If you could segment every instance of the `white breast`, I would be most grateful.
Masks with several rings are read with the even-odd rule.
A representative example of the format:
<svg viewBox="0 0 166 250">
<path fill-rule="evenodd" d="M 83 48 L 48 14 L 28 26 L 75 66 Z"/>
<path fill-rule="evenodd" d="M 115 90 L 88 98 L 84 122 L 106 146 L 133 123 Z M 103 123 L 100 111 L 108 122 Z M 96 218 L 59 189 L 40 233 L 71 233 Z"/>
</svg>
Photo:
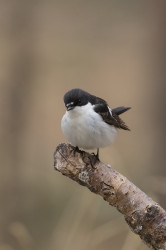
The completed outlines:
<svg viewBox="0 0 166 250">
<path fill-rule="evenodd" d="M 102 147 L 105 147 L 113 143 L 114 140 L 117 134 L 117 131 L 115 127 L 108 124 L 104 122 L 101 116 L 95 112 L 94 113 L 93 107 L 89 102 L 87 105 L 79 107 L 79 106 L 75 107 L 73 110 L 67 111 L 66 112 L 62 119 L 61 124 L 62 130 L 65 136 L 69 142 L 70 143 L 74 146 L 78 146 L 79 148 L 90 149 L 94 149 Z"/>
</svg>

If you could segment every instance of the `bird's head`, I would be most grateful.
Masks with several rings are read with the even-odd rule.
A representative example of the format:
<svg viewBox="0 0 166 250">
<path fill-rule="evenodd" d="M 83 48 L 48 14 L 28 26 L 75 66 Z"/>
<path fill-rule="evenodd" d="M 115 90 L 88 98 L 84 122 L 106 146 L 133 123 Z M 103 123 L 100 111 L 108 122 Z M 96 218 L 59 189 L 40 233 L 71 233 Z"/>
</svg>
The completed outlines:
<svg viewBox="0 0 166 250">
<path fill-rule="evenodd" d="M 79 107 L 84 106 L 88 103 L 90 98 L 90 94 L 80 89 L 76 88 L 77 89 L 73 89 L 67 92 L 64 96 L 64 101 L 67 111 L 73 110 L 75 107 Z"/>
</svg>

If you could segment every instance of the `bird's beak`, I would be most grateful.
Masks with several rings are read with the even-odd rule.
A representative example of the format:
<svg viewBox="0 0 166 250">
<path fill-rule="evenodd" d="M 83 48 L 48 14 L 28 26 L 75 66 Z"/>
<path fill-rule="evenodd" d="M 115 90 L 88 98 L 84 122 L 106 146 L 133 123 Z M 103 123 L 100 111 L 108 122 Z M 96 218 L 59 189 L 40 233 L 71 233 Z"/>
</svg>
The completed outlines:
<svg viewBox="0 0 166 250">
<path fill-rule="evenodd" d="M 67 104 L 66 105 L 67 111 L 69 111 L 73 109 L 74 109 L 75 105 L 74 106 L 74 102 L 72 102 Z"/>
</svg>

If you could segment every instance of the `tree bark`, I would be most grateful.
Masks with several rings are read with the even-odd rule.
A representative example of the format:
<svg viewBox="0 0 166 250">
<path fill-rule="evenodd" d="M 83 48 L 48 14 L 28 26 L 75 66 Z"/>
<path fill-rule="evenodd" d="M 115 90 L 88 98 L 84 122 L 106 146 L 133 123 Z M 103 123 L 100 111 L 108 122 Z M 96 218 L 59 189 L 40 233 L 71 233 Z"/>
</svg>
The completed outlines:
<svg viewBox="0 0 166 250">
<path fill-rule="evenodd" d="M 87 187 L 93 192 L 100 195 L 111 205 L 117 208 L 117 210 L 123 214 L 132 231 L 139 235 L 142 240 L 151 248 L 157 250 L 162 250 L 166 249 L 166 211 L 126 178 L 115 170 L 109 165 L 96 160 L 96 156 L 83 151 L 76 151 L 74 147 L 69 144 L 59 144 L 54 154 L 54 168 L 61 173 L 82 185 Z"/>
</svg>

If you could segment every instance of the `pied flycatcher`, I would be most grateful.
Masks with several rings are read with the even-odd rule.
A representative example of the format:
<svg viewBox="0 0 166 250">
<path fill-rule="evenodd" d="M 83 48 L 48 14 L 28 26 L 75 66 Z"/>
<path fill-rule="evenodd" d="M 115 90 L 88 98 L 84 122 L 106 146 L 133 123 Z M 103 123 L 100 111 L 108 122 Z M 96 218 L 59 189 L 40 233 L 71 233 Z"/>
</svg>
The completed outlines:
<svg viewBox="0 0 166 250">
<path fill-rule="evenodd" d="M 116 137 L 117 133 L 117 129 L 130 130 L 124 122 L 119 116 L 121 114 L 125 112 L 131 108 L 129 107 L 123 107 L 123 106 L 112 109 L 109 107 L 106 101 L 87 92 L 77 88 L 69 91 L 64 95 L 64 102 L 67 110 L 62 119 L 61 123 L 61 127 L 64 134 L 70 144 L 78 148 L 89 149 L 97 149 L 97 159 L 99 156 L 99 148 L 108 146 L 112 144 Z"/>
</svg>

